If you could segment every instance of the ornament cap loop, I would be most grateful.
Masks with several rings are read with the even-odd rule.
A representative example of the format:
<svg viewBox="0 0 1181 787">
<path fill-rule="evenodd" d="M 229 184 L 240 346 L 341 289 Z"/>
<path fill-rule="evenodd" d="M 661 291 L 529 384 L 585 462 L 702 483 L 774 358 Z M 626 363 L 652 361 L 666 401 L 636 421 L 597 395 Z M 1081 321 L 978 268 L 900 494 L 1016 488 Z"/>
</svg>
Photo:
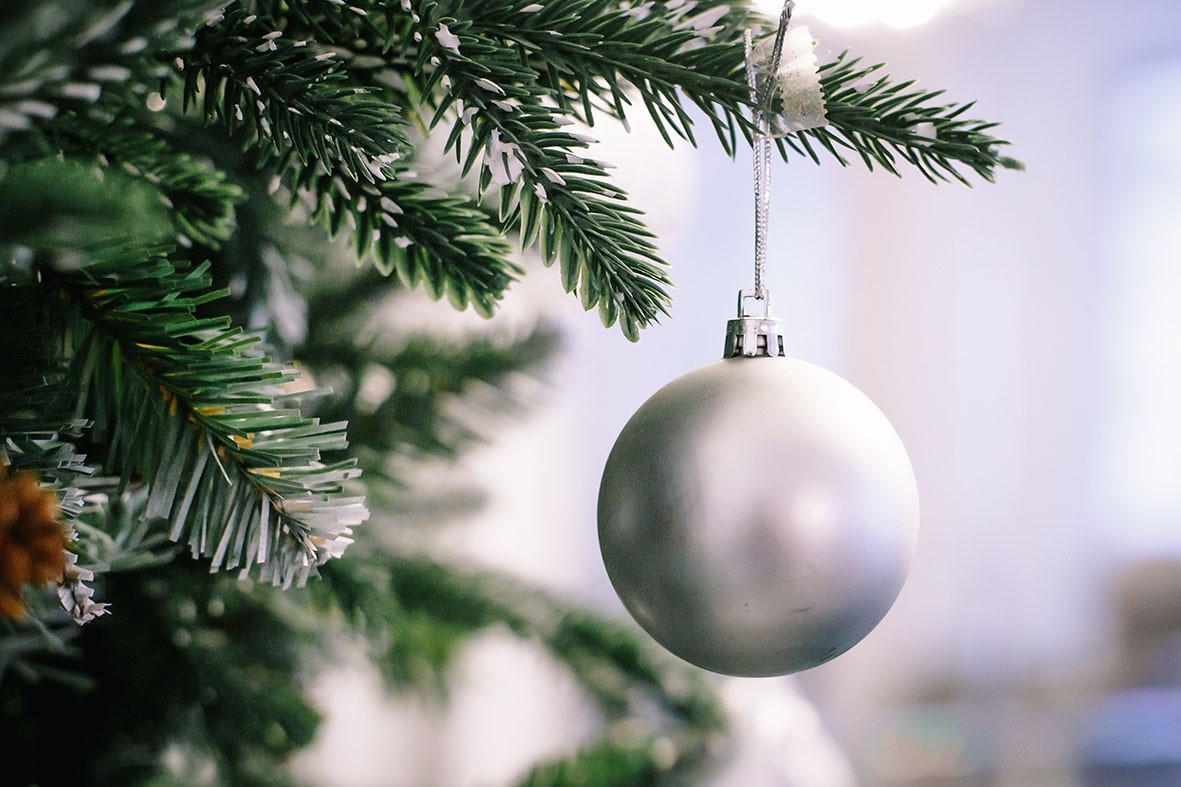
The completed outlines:
<svg viewBox="0 0 1181 787">
<path fill-rule="evenodd" d="M 768 289 L 762 287 L 758 287 L 754 289 L 743 289 L 738 292 L 737 315 L 740 319 L 755 316 L 746 314 L 746 302 L 751 299 L 759 301 L 763 304 L 763 318 L 768 319 L 772 319 L 771 306 L 771 297 Z"/>
<path fill-rule="evenodd" d="M 764 357 L 778 357 L 785 356 L 785 347 L 781 327 L 781 320 L 772 317 L 770 294 L 766 288 L 740 290 L 738 297 L 738 317 L 727 322 L 724 358 L 766 356 Z M 747 315 L 746 310 L 746 302 L 749 298 L 763 302 L 763 316 Z"/>
</svg>

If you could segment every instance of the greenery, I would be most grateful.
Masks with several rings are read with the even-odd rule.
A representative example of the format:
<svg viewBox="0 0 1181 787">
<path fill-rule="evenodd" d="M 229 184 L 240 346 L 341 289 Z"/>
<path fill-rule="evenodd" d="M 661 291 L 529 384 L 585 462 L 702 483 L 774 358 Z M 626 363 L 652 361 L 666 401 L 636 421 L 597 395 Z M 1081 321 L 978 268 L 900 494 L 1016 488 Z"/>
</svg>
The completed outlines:
<svg viewBox="0 0 1181 787">
<path fill-rule="evenodd" d="M 708 756 L 725 720 L 702 678 L 625 629 L 512 579 L 413 550 L 400 516 L 421 503 L 411 467 L 455 458 L 515 417 L 521 376 L 540 373 L 559 336 L 545 323 L 516 332 L 499 327 L 455 340 L 393 327 L 383 317 L 424 294 L 489 317 L 532 255 L 556 269 L 565 288 L 632 340 L 669 309 L 667 268 L 640 214 L 589 151 L 588 126 L 648 114 L 669 144 L 697 144 L 697 123 L 733 155 L 753 137 L 743 65 L 743 30 L 772 34 L 771 23 L 739 0 L 655 2 L 636 0 L 5 0 L 0 21 L 0 463 L 36 473 L 59 501 L 78 568 L 63 583 L 94 619 L 81 628 L 60 606 L 55 589 L 27 589 L 28 619 L 0 621 L 0 732 L 8 742 L 7 783 L 45 784 L 66 779 L 46 743 L 68 750 L 71 780 L 89 784 L 285 784 L 299 781 L 284 763 L 314 737 L 319 716 L 306 694 L 308 677 L 344 643 L 359 642 L 394 690 L 442 691 L 452 654 L 476 632 L 493 626 L 538 645 L 576 677 L 603 720 L 603 735 L 567 759 L 536 765 L 522 785 L 638 785 L 681 781 Z M 908 164 L 932 181 L 993 179 L 998 168 L 1017 168 L 988 123 L 844 54 L 820 69 L 830 125 L 779 139 L 781 153 L 899 171 Z M 457 166 L 436 166 L 440 148 Z"/>
</svg>

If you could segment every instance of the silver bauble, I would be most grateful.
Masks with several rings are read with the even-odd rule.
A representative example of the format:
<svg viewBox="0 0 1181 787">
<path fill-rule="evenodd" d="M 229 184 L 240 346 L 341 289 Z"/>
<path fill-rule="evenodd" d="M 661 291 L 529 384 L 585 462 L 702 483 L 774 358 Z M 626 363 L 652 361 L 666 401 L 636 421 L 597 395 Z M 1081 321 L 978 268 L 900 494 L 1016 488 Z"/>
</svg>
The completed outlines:
<svg viewBox="0 0 1181 787">
<path fill-rule="evenodd" d="M 781 356 L 781 341 L 772 322 L 732 321 L 726 358 L 689 372 L 660 389 L 630 418 L 611 451 L 600 487 L 598 515 L 600 547 L 611 582 L 630 613 L 644 629 L 671 652 L 707 670 L 735 676 L 773 676 L 809 669 L 842 654 L 866 636 L 891 608 L 905 580 L 916 543 L 919 507 L 915 478 L 904 447 L 888 420 L 864 394 L 835 374 L 806 362 Z M 744 330 L 749 343 L 745 352 L 740 344 Z"/>
</svg>

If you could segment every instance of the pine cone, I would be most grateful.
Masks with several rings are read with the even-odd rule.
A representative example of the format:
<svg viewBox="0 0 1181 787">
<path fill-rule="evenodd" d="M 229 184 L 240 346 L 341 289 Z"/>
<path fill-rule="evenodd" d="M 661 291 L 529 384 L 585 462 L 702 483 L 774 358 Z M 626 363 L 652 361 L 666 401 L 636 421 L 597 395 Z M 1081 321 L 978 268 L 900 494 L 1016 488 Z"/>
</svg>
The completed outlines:
<svg viewBox="0 0 1181 787">
<path fill-rule="evenodd" d="M 6 466 L 0 465 L 0 617 L 21 618 L 27 613 L 21 594 L 24 584 L 38 585 L 61 579 L 65 568 L 66 528 L 59 519 L 57 497 L 51 490 L 42 489 L 33 473 L 20 473 L 10 478 Z"/>
</svg>

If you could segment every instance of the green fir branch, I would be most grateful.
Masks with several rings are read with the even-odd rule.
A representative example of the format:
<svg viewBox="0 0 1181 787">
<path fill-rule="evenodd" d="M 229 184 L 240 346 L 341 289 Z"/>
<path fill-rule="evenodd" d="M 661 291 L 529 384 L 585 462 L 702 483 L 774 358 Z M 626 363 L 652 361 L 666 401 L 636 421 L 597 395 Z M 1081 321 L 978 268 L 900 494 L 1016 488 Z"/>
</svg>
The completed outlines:
<svg viewBox="0 0 1181 787">
<path fill-rule="evenodd" d="M 729 153 L 735 126 L 750 136 L 751 125 L 741 111 L 748 103 L 743 64 L 742 31 L 748 26 L 772 35 L 765 18 L 751 14 L 741 16 L 721 3 L 710 8 L 687 4 L 671 10 L 658 5 L 644 8 L 647 15 L 637 21 L 634 8 L 602 0 L 548 5 L 531 14 L 520 10 L 538 6 L 521 1 L 510 4 L 464 6 L 478 23 L 493 26 L 505 40 L 518 41 L 524 54 L 546 53 L 535 68 L 552 90 L 569 92 L 574 85 L 588 118 L 593 96 L 622 118 L 633 94 L 638 94 L 668 144 L 674 144 L 670 131 L 692 142 L 691 130 L 677 90 L 708 114 Z M 830 126 L 786 136 L 784 146 L 819 163 L 816 147 L 823 148 L 847 165 L 841 151 L 857 154 L 870 170 L 877 165 L 898 175 L 898 158 L 910 164 L 932 182 L 954 180 L 970 184 L 955 166 L 967 167 L 991 183 L 997 168 L 1021 169 L 1020 162 L 998 155 L 998 149 L 1009 144 L 986 133 L 998 124 L 961 118 L 971 105 L 943 105 L 935 102 L 944 91 L 913 90 L 914 81 L 899 83 L 879 74 L 885 64 L 864 67 L 846 52 L 819 68 Z M 716 28 L 694 23 L 695 18 L 718 24 Z"/>
<path fill-rule="evenodd" d="M 669 282 L 650 233 L 638 219 L 639 211 L 626 204 L 626 194 L 609 182 L 603 164 L 576 154 L 588 146 L 587 138 L 561 128 L 572 112 L 545 105 L 548 93 L 537 83 L 532 70 L 522 65 L 514 48 L 504 46 L 478 32 L 471 23 L 440 15 L 438 4 L 432 1 L 422 3 L 420 66 L 438 62 L 423 84 L 424 100 L 435 107 L 432 125 L 451 117 L 447 146 L 462 163 L 465 174 L 478 164 L 480 191 L 498 186 L 502 225 L 520 224 L 522 247 L 538 246 L 547 265 L 558 261 L 564 288 L 578 293 L 586 310 L 597 307 L 605 326 L 619 322 L 626 336 L 635 340 L 641 327 L 667 313 L 669 297 L 663 289 Z"/>
<path fill-rule="evenodd" d="M 729 153 L 736 126 L 749 136 L 753 128 L 743 113 L 749 102 L 743 67 L 742 31 L 749 26 L 766 35 L 774 34 L 768 19 L 722 2 L 676 5 L 612 3 L 605 0 L 577 0 L 568 3 L 540 4 L 519 0 L 509 3 L 488 4 L 453 2 L 444 7 L 480 32 L 516 47 L 548 89 L 588 120 L 596 103 L 620 119 L 638 96 L 670 146 L 673 134 L 693 142 L 690 119 L 682 105 L 686 98 L 707 113 Z M 970 106 L 935 104 L 942 91 L 913 90 L 914 81 L 899 83 L 878 74 L 884 65 L 861 67 L 858 60 L 844 53 L 820 69 L 830 127 L 788 135 L 784 146 L 819 162 L 809 138 L 844 162 L 838 148 L 858 154 L 870 169 L 876 164 L 896 173 L 898 157 L 914 166 L 928 179 L 968 181 L 954 168 L 958 163 L 991 182 L 997 167 L 1019 169 L 1019 162 L 997 155 L 997 149 L 1008 144 L 987 134 L 996 124 L 960 118 Z"/>
<path fill-rule="evenodd" d="M 212 249 L 227 241 L 235 230 L 235 211 L 243 197 L 242 190 L 206 161 L 180 149 L 161 133 L 128 117 L 112 117 L 102 109 L 92 108 L 84 115 L 64 112 L 37 128 L 37 144 L 16 146 L 7 159 L 23 169 L 0 173 L 0 190 L 8 192 L 17 187 L 28 191 L 11 200 L 15 210 L 35 213 L 22 222 L 7 216 L 0 220 L 0 238 L 10 224 L 30 246 L 44 248 L 104 240 L 150 242 L 174 240 L 185 245 L 200 244 Z M 40 223 L 61 219 L 63 211 L 88 220 L 87 233 L 71 227 L 59 227 L 55 240 L 35 230 Z M 154 205 L 134 204 L 135 215 L 112 215 L 114 211 L 137 201 L 149 191 Z M 128 181 L 137 181 L 144 187 L 137 191 L 124 187 Z M 42 184 L 52 187 L 39 195 L 32 191 Z"/>
<path fill-rule="evenodd" d="M 8 743 L 5 782 L 17 785 L 54 783 L 62 765 L 44 760 L 45 741 L 60 740 L 64 715 L 85 732 L 70 736 L 69 780 L 95 786 L 210 784 L 277 787 L 297 783 L 285 770 L 291 755 L 311 742 L 320 718 L 306 692 L 307 651 L 316 649 L 319 633 L 299 608 L 285 602 L 295 596 L 222 575 L 211 577 L 192 561 L 180 560 L 167 565 L 108 575 L 105 590 L 117 612 L 96 625 L 76 630 L 67 653 L 42 655 L 30 676 L 12 671 L 0 685 L 0 729 Z M 87 684 L 45 680 L 46 675 L 78 674 Z M 0 621 L 0 659 L 9 642 Z"/>
<path fill-rule="evenodd" d="M 71 528 L 82 509 L 82 493 L 78 485 L 95 472 L 78 445 L 90 423 L 73 413 L 75 389 L 70 379 L 62 339 L 66 316 L 61 304 L 48 297 L 40 286 L 27 285 L 0 287 L 0 345 L 6 348 L 4 364 L 0 364 L 0 463 L 19 471 L 35 471 L 42 483 L 53 487 L 58 494 L 63 522 Z"/>
<path fill-rule="evenodd" d="M 211 289 L 206 265 L 189 270 L 157 253 L 116 250 L 95 253 L 92 260 L 72 271 L 57 270 L 54 283 L 78 304 L 83 320 L 77 328 L 75 364 L 82 392 L 79 408 L 94 422 L 93 439 L 106 449 L 105 470 L 123 475 L 124 485 L 138 476 L 150 489 L 144 517 L 167 524 L 170 539 L 187 543 L 193 556 L 210 559 L 211 570 L 240 569 L 244 575 L 257 565 L 262 579 L 286 586 L 305 577 L 350 543 L 351 527 L 368 516 L 362 499 L 343 495 L 344 483 L 358 475 L 351 461 L 323 464 L 320 453 L 345 448 L 345 423 L 319 423 L 282 404 L 283 387 L 298 376 L 264 356 L 258 339 L 230 326 L 228 319 L 196 317 L 196 308 L 225 294 Z"/>
<path fill-rule="evenodd" d="M 0 464 L 18 472 L 32 471 L 43 486 L 53 489 L 58 499 L 60 519 L 70 540 L 65 573 L 54 587 L 28 588 L 25 592 L 41 635 L 28 638 L 19 658 L 27 675 L 40 674 L 26 658 L 39 647 L 49 652 L 63 652 L 66 637 L 55 630 L 62 619 L 84 624 L 104 614 L 107 604 L 95 602 L 89 582 L 105 565 L 94 560 L 92 532 L 86 520 L 88 506 L 86 489 L 92 486 L 95 469 L 80 448 L 90 424 L 73 413 L 76 389 L 69 375 L 63 337 L 68 314 L 64 304 L 41 287 L 28 284 L 0 288 L 0 312 L 6 319 L 0 326 L 0 344 L 10 349 L 0 370 Z M 0 645 L 0 662 L 6 658 Z M 0 677 L 5 667 L 0 663 Z"/>
<path fill-rule="evenodd" d="M 695 144 L 687 103 L 697 106 L 711 123 L 726 153 L 736 153 L 737 130 L 743 127 L 746 96 L 741 59 L 734 59 L 734 46 L 741 47 L 743 28 L 764 26 L 764 18 L 728 0 L 709 0 L 678 4 L 592 0 L 541 4 L 523 0 L 500 3 L 455 3 L 448 13 L 465 19 L 482 32 L 516 48 L 546 89 L 587 124 L 593 125 L 595 107 L 614 118 L 626 121 L 628 107 L 640 102 L 670 147 L 674 135 Z"/>
<path fill-rule="evenodd" d="M 169 73 L 162 60 L 191 47 L 196 26 L 217 16 L 227 0 L 174 0 L 170 2 L 69 2 L 74 12 L 37 14 L 35 4 L 19 3 L 9 12 L 14 29 L 22 33 L 0 41 L 0 142 L 8 162 L 33 161 L 54 157 L 93 157 L 101 168 L 114 166 L 152 185 L 176 225 L 179 241 L 217 246 L 233 233 L 233 209 L 241 193 L 204 162 L 168 143 L 161 134 L 133 117 L 143 114 L 144 107 L 159 109 L 148 100 L 149 91 Z"/>
<path fill-rule="evenodd" d="M 243 191 L 207 162 L 177 148 L 161 134 L 126 117 L 112 118 L 98 124 L 92 119 L 66 117 L 54 125 L 54 140 L 63 154 L 93 156 L 103 167 L 117 167 L 130 176 L 143 181 L 155 189 L 175 228 L 179 242 L 185 245 L 196 243 L 215 249 L 229 239 L 235 229 L 235 209 L 243 198 Z"/>
<path fill-rule="evenodd" d="M 668 772 L 672 767 L 682 764 L 681 760 L 690 758 L 683 755 L 668 738 L 632 734 L 625 741 L 607 740 L 596 741 L 568 757 L 538 764 L 518 783 L 519 787 L 580 787 L 585 784 L 599 787 L 651 787 L 662 784 L 679 784 Z M 670 777 L 668 781 L 661 781 L 666 776 Z"/>
<path fill-rule="evenodd" d="M 22 623 L 0 618 L 0 690 L 18 680 L 40 686 L 61 684 L 82 692 L 93 687 L 93 681 L 78 662 L 79 652 L 72 642 L 81 631 L 61 615 L 61 610 L 55 610 L 53 623 L 44 623 L 36 613 Z M 71 665 L 63 668 L 56 663 L 66 659 Z M 31 607 L 37 608 L 39 599 L 29 599 Z"/>
<path fill-rule="evenodd" d="M 999 124 L 964 118 L 972 104 L 943 104 L 938 101 L 944 91 L 930 91 L 914 88 L 915 80 L 897 83 L 880 73 L 885 64 L 861 66 L 860 60 L 844 52 L 835 61 L 822 67 L 820 73 L 830 127 L 805 131 L 799 141 L 802 147 L 811 136 L 843 164 L 847 163 L 840 150 L 857 153 L 871 171 L 875 163 L 898 176 L 897 160 L 901 159 L 915 167 L 932 183 L 953 180 L 971 186 L 969 179 L 956 167 L 966 167 L 988 182 L 994 182 L 997 168 L 1021 170 L 1023 166 L 1019 161 L 999 154 L 1009 143 L 988 134 Z"/>
<path fill-rule="evenodd" d="M 680 753 L 686 755 L 708 735 L 723 728 L 723 712 L 702 681 L 700 673 L 639 640 L 630 630 L 576 609 L 518 581 L 489 571 L 462 570 L 424 556 L 385 551 L 327 565 L 313 592 L 344 613 L 346 620 L 367 638 L 387 679 L 395 684 L 436 682 L 459 642 L 477 631 L 499 625 L 518 637 L 536 642 L 563 664 L 596 701 L 610 722 L 632 716 L 638 703 L 651 702 L 677 730 L 661 729 L 659 719 L 653 722 L 652 734 L 682 735 Z"/>
<path fill-rule="evenodd" d="M 102 98 L 121 104 L 142 106 L 153 86 L 169 73 L 168 61 L 191 46 L 196 27 L 217 17 L 230 0 L 62 0 L 49 10 L 39 0 L 8 0 L 4 6 L 0 37 L 0 144 L 29 135 L 64 111 L 84 112 Z"/>
<path fill-rule="evenodd" d="M 403 30 L 388 12 L 375 23 L 375 15 L 336 12 L 356 28 L 362 47 L 356 58 L 384 56 L 390 69 L 416 51 L 422 98 L 434 111 L 432 125 L 451 118 L 448 142 L 467 172 L 479 165 L 481 191 L 499 185 L 503 225 L 519 224 L 526 247 L 537 241 L 547 262 L 560 258 L 565 288 L 578 291 L 586 308 L 598 307 L 606 325 L 622 317 L 625 332 L 632 338 L 668 306 L 662 262 L 622 193 L 607 185 L 601 164 L 578 155 L 586 139 L 559 129 L 566 116 L 593 118 L 593 105 L 623 119 L 630 104 L 641 101 L 670 145 L 676 135 L 693 141 L 687 102 L 702 108 L 730 152 L 737 128 L 749 137 L 753 127 L 742 115 L 748 100 L 742 72 L 742 26 L 768 27 L 765 21 L 724 4 L 663 8 L 590 1 L 563 4 L 427 2 L 412 4 L 414 44 L 393 45 L 396 30 Z M 994 124 L 962 119 L 966 107 L 935 105 L 938 93 L 916 92 L 883 78 L 868 91 L 851 87 L 873 70 L 856 69 L 844 55 L 821 70 L 832 125 L 787 136 L 779 148 L 818 160 L 821 147 L 846 164 L 846 153 L 856 153 L 868 167 L 880 166 L 896 173 L 898 159 L 911 163 L 928 179 L 966 181 L 957 165 L 992 180 L 996 168 L 1020 166 L 997 153 L 1006 143 L 987 134 Z M 542 94 L 558 100 L 559 107 L 546 106 Z"/>
<path fill-rule="evenodd" d="M 683 106 L 683 98 L 699 107 L 714 126 L 725 149 L 732 153 L 747 91 L 729 45 L 740 40 L 743 27 L 765 25 L 764 18 L 729 0 L 702 0 L 670 6 L 645 2 L 620 2 L 609 0 L 573 0 L 561 3 L 536 3 L 526 0 L 492 3 L 442 2 L 434 10 L 420 2 L 407 3 L 399 10 L 392 3 L 358 0 L 346 5 L 301 1 L 273 4 L 273 13 L 286 16 L 290 24 L 310 35 L 340 43 L 340 48 L 353 56 L 349 69 L 372 73 L 375 83 L 393 86 L 392 72 L 410 73 L 418 60 L 419 40 L 430 42 L 421 28 L 415 29 L 425 12 L 462 19 L 483 36 L 515 49 L 538 81 L 564 109 L 593 125 L 595 108 L 621 120 L 638 96 L 663 132 L 666 121 L 671 132 L 692 142 L 692 119 Z"/>
<path fill-rule="evenodd" d="M 400 58 L 398 54 L 410 50 L 413 16 L 407 3 L 397 0 L 390 2 L 383 0 L 351 0 L 347 2 L 312 0 L 260 0 L 259 4 L 271 18 L 282 21 L 283 27 L 294 35 L 332 43 L 333 50 L 346 54 L 350 57 L 379 56 L 382 61 L 381 65 L 406 68 L 412 64 L 412 60 Z M 360 65 L 350 59 L 350 70 Z"/>
<path fill-rule="evenodd" d="M 35 272 L 30 268 L 23 282 L 10 279 L 0 289 L 0 344 L 5 350 L 4 363 L 0 365 L 0 435 L 7 441 L 30 439 L 62 432 L 77 438 L 86 424 L 72 418 L 73 392 L 66 380 L 67 363 L 64 358 L 61 339 L 66 319 L 63 309 L 37 285 Z"/>
<path fill-rule="evenodd" d="M 476 410 L 486 417 L 512 411 L 516 393 L 509 383 L 514 376 L 536 371 L 550 356 L 558 340 L 551 326 L 540 324 L 519 337 L 466 337 L 461 341 L 444 341 L 431 336 L 416 336 L 386 348 L 375 342 L 355 343 L 347 340 L 313 341 L 300 352 L 301 358 L 317 376 L 341 382 L 321 405 L 324 417 L 350 422 L 350 437 L 370 477 L 389 471 L 387 458 L 391 453 L 403 458 L 456 457 L 464 450 L 487 439 L 487 422 L 455 413 Z M 312 336 L 326 335 L 347 336 L 348 326 L 313 324 Z M 370 384 L 376 377 L 387 382 L 385 389 Z M 457 400 L 470 406 L 457 409 Z"/>
<path fill-rule="evenodd" d="M 0 244 L 13 251 L 0 260 L 0 282 L 10 283 L 27 279 L 34 273 L 34 250 L 71 250 L 88 244 L 130 242 L 164 242 L 174 235 L 175 228 L 155 186 L 143 179 L 102 165 L 101 161 L 90 156 L 54 157 L 17 162 L 0 169 L 0 202 L 5 208 L 0 214 Z"/>
<path fill-rule="evenodd" d="M 351 181 L 384 179 L 382 167 L 401 156 L 408 143 L 400 127 L 404 121 L 397 107 L 370 96 L 366 89 L 353 83 L 336 52 L 309 40 L 285 37 L 278 21 L 260 16 L 235 3 L 222 18 L 199 29 L 193 50 L 180 56 L 179 68 L 183 79 L 183 108 L 196 108 L 207 120 L 219 122 L 227 135 L 247 139 L 264 164 L 273 160 L 277 169 L 289 164 L 293 155 L 303 167 L 318 165 Z"/>
<path fill-rule="evenodd" d="M 218 121 L 229 135 L 246 135 L 262 167 L 273 175 L 272 188 L 287 187 L 292 207 L 302 202 L 333 237 L 345 227 L 359 260 L 372 259 L 384 275 L 396 272 L 409 287 L 422 284 L 433 298 L 445 296 L 459 309 L 469 304 L 486 317 L 520 271 L 496 227 L 465 197 L 444 194 L 416 178 L 404 156 L 409 146 L 401 127 L 405 123 L 397 105 L 372 97 L 370 89 L 355 82 L 335 50 L 304 38 L 284 35 L 285 19 L 247 13 L 237 6 L 228 11 L 225 19 L 200 31 L 196 51 L 183 63 L 185 107 L 199 105 L 205 116 Z"/>
<path fill-rule="evenodd" d="M 303 203 L 314 219 L 327 227 L 331 238 L 346 230 L 358 260 L 372 259 L 377 270 L 386 277 L 394 272 L 406 287 L 422 286 L 433 299 L 445 296 L 458 310 L 470 305 L 482 316 L 491 316 L 498 301 L 521 272 L 498 228 L 466 196 L 446 194 L 416 177 L 406 161 L 388 164 L 385 179 L 374 182 L 352 181 L 308 168 L 291 179 L 292 204 Z"/>
<path fill-rule="evenodd" d="M 587 139 L 560 127 L 572 117 L 593 118 L 593 105 L 623 119 L 630 103 L 642 102 L 670 145 L 675 135 L 693 141 L 688 102 L 701 107 L 730 151 L 737 131 L 751 135 L 742 76 L 742 26 L 768 27 L 758 16 L 723 2 L 666 7 L 579 0 L 568 4 L 417 2 L 400 9 L 359 0 L 352 4 L 260 3 L 249 17 L 235 7 L 208 34 L 211 42 L 198 45 L 205 66 L 186 73 L 186 96 L 196 89 L 198 74 L 214 86 L 205 93 L 206 108 L 234 128 L 232 113 L 262 131 L 289 119 L 277 108 L 267 117 L 250 117 L 268 107 L 285 107 L 299 91 L 327 84 L 328 77 L 312 77 L 317 62 L 335 85 L 328 99 L 343 104 L 345 85 L 390 108 L 417 95 L 433 113 L 428 126 L 451 119 L 447 142 L 467 172 L 478 168 L 480 192 L 499 187 L 502 226 L 519 225 L 524 246 L 538 245 L 546 262 L 560 261 L 563 284 L 611 325 L 618 320 L 629 337 L 667 311 L 667 278 L 651 238 L 623 193 L 608 183 L 602 164 L 579 155 Z M 432 295 L 488 313 L 517 272 L 492 232 L 464 203 L 416 205 L 408 190 L 434 196 L 392 160 L 370 162 L 370 179 L 356 165 L 332 168 L 359 148 L 345 144 L 339 129 L 322 128 L 297 134 L 275 127 L 277 171 L 304 168 L 287 186 L 336 232 L 347 223 L 358 256 L 373 255 L 382 272 L 397 270 L 405 282 L 426 282 Z M 832 125 L 787 136 L 779 147 L 818 160 L 821 147 L 846 164 L 848 154 L 898 173 L 897 160 L 909 162 L 930 180 L 965 179 L 956 166 L 963 166 L 990 180 L 997 166 L 1017 166 L 996 153 L 1005 143 L 986 134 L 993 124 L 961 119 L 964 108 L 933 105 L 938 93 L 917 93 L 883 78 L 869 90 L 854 87 L 869 72 L 843 57 L 821 69 Z M 285 64 L 268 75 L 282 101 L 259 101 L 264 77 L 254 78 L 256 60 Z M 422 219 L 449 209 L 450 239 Z M 337 141 L 308 152 L 290 139 Z M 308 110 L 323 123 L 332 114 Z M 467 240 L 468 249 L 456 249 L 455 237 Z M 455 266 L 476 259 L 463 273 Z"/>
<path fill-rule="evenodd" d="M 42 483 L 53 488 L 58 496 L 62 521 L 72 531 L 84 507 L 81 485 L 95 471 L 78 445 L 90 423 L 73 413 L 75 389 L 70 381 L 62 340 L 66 316 L 64 310 L 37 285 L 0 287 L 0 345 L 6 348 L 4 364 L 0 364 L 0 463 L 17 471 L 33 471 Z"/>
</svg>

